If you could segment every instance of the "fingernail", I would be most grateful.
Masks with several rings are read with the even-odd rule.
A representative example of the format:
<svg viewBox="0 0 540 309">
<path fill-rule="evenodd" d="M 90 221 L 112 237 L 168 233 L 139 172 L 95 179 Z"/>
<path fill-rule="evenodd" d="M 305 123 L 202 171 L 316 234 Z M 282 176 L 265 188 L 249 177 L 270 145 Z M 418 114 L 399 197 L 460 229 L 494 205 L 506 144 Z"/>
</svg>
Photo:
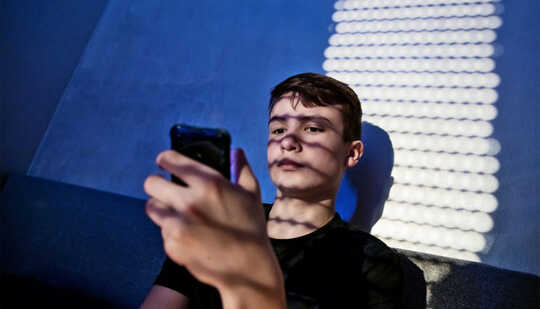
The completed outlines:
<svg viewBox="0 0 540 309">
<path fill-rule="evenodd" d="M 233 148 L 235 149 L 231 149 L 231 179 L 233 183 L 237 183 L 238 181 L 239 176 L 241 168 L 244 164 L 245 160 L 242 149 L 237 148 Z"/>
</svg>

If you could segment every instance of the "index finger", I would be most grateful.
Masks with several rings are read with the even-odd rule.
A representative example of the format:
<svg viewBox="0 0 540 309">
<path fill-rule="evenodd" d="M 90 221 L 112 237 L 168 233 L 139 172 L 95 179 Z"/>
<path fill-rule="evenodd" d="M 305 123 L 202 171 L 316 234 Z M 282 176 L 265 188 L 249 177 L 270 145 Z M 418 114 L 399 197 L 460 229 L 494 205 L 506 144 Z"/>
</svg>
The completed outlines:
<svg viewBox="0 0 540 309">
<path fill-rule="evenodd" d="M 143 185 L 145 192 L 149 195 L 158 200 L 163 202 L 163 204 L 173 208 L 179 211 L 185 211 L 185 205 L 190 203 L 192 195 L 189 189 L 178 185 L 171 182 L 159 175 L 151 175 L 147 177 Z"/>
<path fill-rule="evenodd" d="M 158 155 L 156 162 L 161 168 L 176 176 L 189 186 L 199 187 L 204 185 L 206 179 L 213 177 L 222 177 L 220 173 L 212 168 L 202 163 L 188 157 L 173 150 L 166 150 Z"/>
</svg>

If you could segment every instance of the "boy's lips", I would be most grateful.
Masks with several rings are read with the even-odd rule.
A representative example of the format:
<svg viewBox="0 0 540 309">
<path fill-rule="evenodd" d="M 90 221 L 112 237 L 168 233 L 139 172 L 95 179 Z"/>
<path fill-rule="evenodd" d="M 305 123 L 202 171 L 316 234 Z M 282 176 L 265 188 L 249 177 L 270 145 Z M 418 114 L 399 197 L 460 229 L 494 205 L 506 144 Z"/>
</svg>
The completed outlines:
<svg viewBox="0 0 540 309">
<path fill-rule="evenodd" d="M 288 168 L 298 168 L 303 167 L 303 165 L 295 161 L 288 159 L 283 159 L 277 162 L 279 167 Z"/>
</svg>

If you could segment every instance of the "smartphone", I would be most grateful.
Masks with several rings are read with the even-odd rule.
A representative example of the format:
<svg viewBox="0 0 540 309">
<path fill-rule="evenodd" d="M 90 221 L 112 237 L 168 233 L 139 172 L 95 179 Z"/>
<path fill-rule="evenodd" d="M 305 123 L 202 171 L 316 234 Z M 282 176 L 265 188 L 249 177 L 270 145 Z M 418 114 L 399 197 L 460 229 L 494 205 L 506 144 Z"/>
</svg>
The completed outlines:
<svg viewBox="0 0 540 309">
<path fill-rule="evenodd" d="M 209 166 L 220 172 L 226 178 L 230 180 L 230 150 L 231 140 L 230 135 L 225 129 L 207 128 L 203 128 L 182 124 L 174 124 L 170 130 L 171 148 L 172 149 L 186 156 Z M 171 175 L 172 182 L 185 186 L 185 183 L 181 181 L 178 177 Z"/>
</svg>

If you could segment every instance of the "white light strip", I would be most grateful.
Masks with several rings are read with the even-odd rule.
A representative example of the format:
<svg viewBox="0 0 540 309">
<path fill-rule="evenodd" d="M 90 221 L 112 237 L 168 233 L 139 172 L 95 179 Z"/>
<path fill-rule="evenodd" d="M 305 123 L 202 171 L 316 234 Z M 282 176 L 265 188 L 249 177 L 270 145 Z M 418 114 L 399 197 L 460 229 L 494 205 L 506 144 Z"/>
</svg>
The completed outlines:
<svg viewBox="0 0 540 309">
<path fill-rule="evenodd" d="M 442 88 L 433 88 L 389 87 L 353 87 L 352 88 L 361 100 L 372 100 L 376 99 L 380 100 L 401 101 L 434 102 L 472 103 L 493 104 L 498 98 L 497 92 L 492 89 Z"/>
<path fill-rule="evenodd" d="M 445 171 L 441 171 L 430 169 L 411 168 L 399 166 L 395 166 L 392 171 L 392 175 L 395 183 L 432 187 L 459 190 L 465 190 L 475 192 L 493 193 L 498 189 L 499 185 L 497 178 L 491 175 L 472 174 L 468 173 Z"/>
<path fill-rule="evenodd" d="M 430 188 L 398 184 L 394 184 L 391 188 L 388 201 L 392 201 L 403 202 L 413 204 L 419 204 L 431 206 L 444 207 L 474 211 L 481 211 L 487 213 L 493 212 L 497 209 L 498 205 L 497 199 L 491 194 L 442 189 L 438 188 Z"/>
<path fill-rule="evenodd" d="M 498 86 L 500 82 L 499 75 L 492 73 L 406 73 L 402 72 L 396 73 L 361 72 L 330 72 L 327 75 L 351 85 L 363 85 L 406 86 L 441 87 L 482 87 L 493 88 Z"/>
<path fill-rule="evenodd" d="M 501 18 L 497 16 L 489 16 L 487 17 L 476 17 L 432 19 L 399 20 L 360 22 L 340 22 L 335 26 L 335 30 L 337 33 L 378 32 L 401 31 L 422 31 L 445 30 L 478 29 L 494 29 L 499 27 L 503 24 Z"/>
<path fill-rule="evenodd" d="M 489 72 L 493 70 L 495 66 L 494 60 L 487 58 L 481 58 L 479 59 L 328 59 L 324 61 L 323 68 L 327 71 L 334 73 L 334 71 L 343 71 L 347 72 L 360 71 L 377 71 L 396 72 L 403 71 L 426 72 Z"/>
<path fill-rule="evenodd" d="M 384 33 L 350 34 L 333 34 L 329 40 L 329 44 L 333 46 L 348 45 L 360 46 L 365 45 L 378 45 L 401 44 L 431 44 L 470 43 L 490 43 L 496 40 L 496 33 L 492 30 L 475 30 L 471 31 L 456 31 L 434 32 L 425 31 L 423 32 Z"/>
<path fill-rule="evenodd" d="M 469 4 L 468 5 L 434 6 L 405 7 L 371 10 L 340 10 L 335 12 L 332 16 L 332 20 L 335 22 L 350 21 L 405 18 L 451 17 L 458 16 L 482 16 L 491 15 L 496 13 L 496 7 L 492 4 Z"/>
<path fill-rule="evenodd" d="M 493 227 L 493 220 L 489 215 L 483 212 L 473 212 L 465 210 L 457 210 L 449 208 L 442 208 L 387 201 L 385 205 L 382 217 L 387 219 L 426 225 L 439 226 L 450 228 L 455 228 L 466 231 L 470 230 L 482 233 L 489 232 Z"/>
<path fill-rule="evenodd" d="M 476 262 L 480 262 L 481 260 L 478 255 L 472 252 L 447 248 L 443 248 L 436 246 L 397 240 L 381 237 L 379 236 L 380 239 L 390 247 L 395 248 L 414 251 L 419 252 L 423 252 L 429 254 L 448 257 L 458 259 L 472 261 Z"/>
<path fill-rule="evenodd" d="M 364 120 L 372 123 L 390 132 L 413 133 L 431 134 L 455 136 L 480 137 L 487 137 L 491 135 L 493 131 L 493 127 L 489 122 L 481 121 L 459 120 L 429 119 L 394 117 L 382 117 L 365 115 Z"/>
<path fill-rule="evenodd" d="M 393 133 L 389 133 L 390 138 L 395 149 L 404 149 L 411 150 L 430 151 L 452 153 L 482 155 L 496 155 L 500 150 L 500 143 L 494 139 L 458 137 L 444 136 L 438 136 L 414 134 Z"/>
<path fill-rule="evenodd" d="M 480 252 L 487 246 L 487 242 L 484 236 L 478 232 L 470 231 L 464 231 L 442 227 L 436 227 L 428 225 L 421 225 L 413 223 L 408 223 L 386 219 L 382 218 L 376 223 L 371 231 L 374 235 L 385 238 L 391 238 L 397 240 L 403 240 L 415 243 L 419 243 L 427 245 L 433 245 L 445 248 L 451 248 L 457 250 L 467 250 L 473 252 Z"/>
<path fill-rule="evenodd" d="M 490 137 L 493 133 L 492 121 L 498 115 L 494 104 L 498 99 L 497 89 L 501 78 L 496 74 L 494 57 L 502 51 L 492 44 L 497 38 L 496 30 L 504 23 L 499 15 L 502 8 L 499 0 L 350 0 L 335 2 L 336 11 L 333 15 L 335 33 L 330 36 L 323 67 L 327 74 L 351 86 L 362 102 L 364 120 L 380 127 L 388 133 L 394 152 L 393 183 L 381 218 L 371 232 L 392 247 L 475 261 L 481 261 L 478 252 L 486 252 L 490 244 L 483 234 L 491 231 L 494 223 L 490 215 L 499 205 L 493 193 L 499 188 L 499 182 L 495 176 L 501 165 L 495 156 L 501 149 L 500 142 Z M 368 140 L 365 146 L 370 149 Z"/>
<path fill-rule="evenodd" d="M 456 4 L 479 3 L 489 3 L 498 2 L 501 0 L 380 0 L 376 1 L 354 0 L 346 0 L 344 1 L 336 1 L 334 5 L 336 10 L 348 10 L 364 8 L 379 8 L 392 7 L 415 6 L 421 5 L 420 6 L 448 4 Z"/>
<path fill-rule="evenodd" d="M 440 57 L 444 58 L 451 57 L 489 57 L 494 55 L 495 50 L 493 46 L 489 44 L 453 44 L 449 45 L 409 45 L 387 46 L 329 46 L 325 51 L 326 58 L 382 58 L 393 57 L 397 58 L 424 57 Z"/>
<path fill-rule="evenodd" d="M 394 102 L 372 101 L 365 99 L 362 102 L 362 108 L 365 116 L 376 115 L 402 116 L 405 117 L 409 116 L 418 117 L 441 118 L 467 119 L 470 120 L 492 120 L 496 118 L 497 114 L 497 110 L 493 105 L 475 104 L 430 103 L 410 102 Z"/>
<path fill-rule="evenodd" d="M 394 164 L 398 166 L 404 166 L 422 168 L 448 170 L 488 174 L 494 174 L 500 169 L 500 163 L 496 158 L 489 156 L 479 156 L 441 153 L 425 151 L 413 151 L 401 149 L 394 153 Z"/>
</svg>

